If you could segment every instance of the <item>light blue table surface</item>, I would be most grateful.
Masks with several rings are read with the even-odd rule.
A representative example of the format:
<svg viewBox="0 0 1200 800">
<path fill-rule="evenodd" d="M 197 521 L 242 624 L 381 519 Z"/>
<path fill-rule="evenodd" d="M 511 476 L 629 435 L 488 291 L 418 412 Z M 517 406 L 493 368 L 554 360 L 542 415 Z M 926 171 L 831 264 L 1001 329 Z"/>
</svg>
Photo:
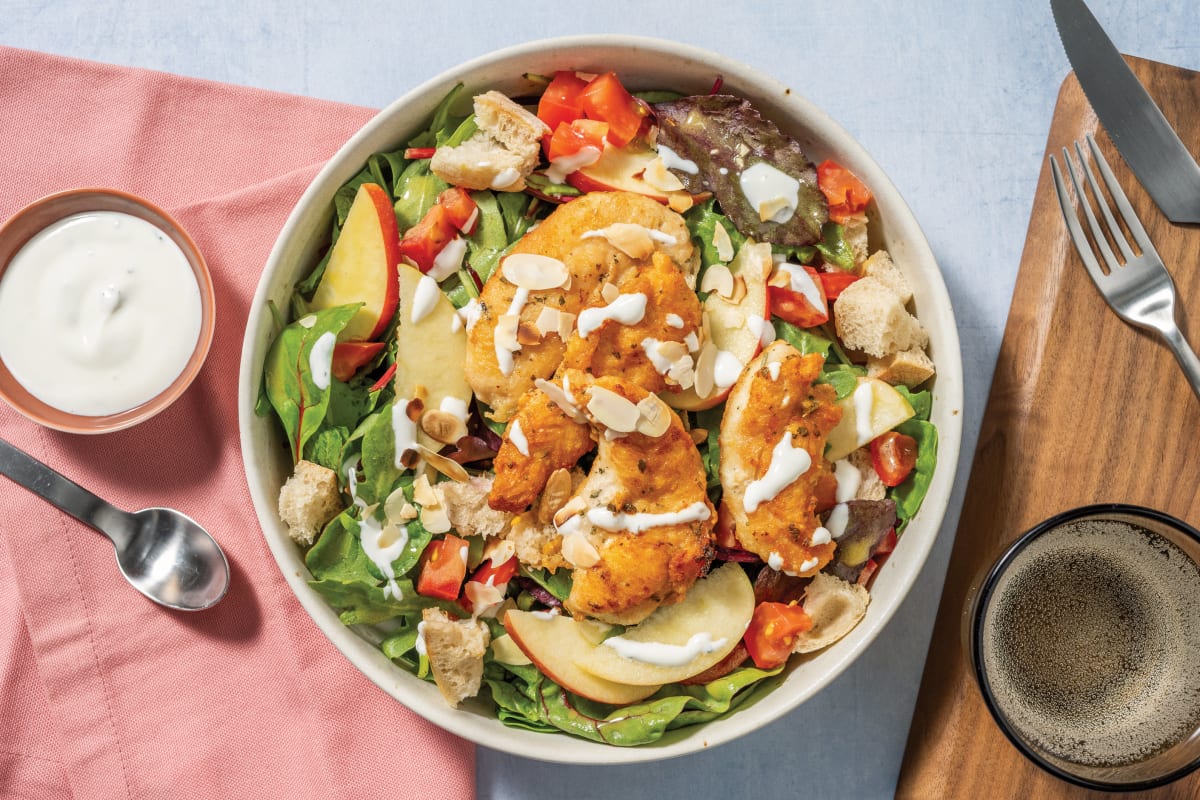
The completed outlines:
<svg viewBox="0 0 1200 800">
<path fill-rule="evenodd" d="M 208 0 L 186 4 L 156 0 L 3 0 L 0 4 L 0 44 L 378 107 L 443 70 L 495 48 L 555 35 L 598 33 L 656 34 L 720 52 L 782 79 L 829 113 L 860 141 L 889 175 L 919 218 L 941 267 L 957 314 L 965 369 L 965 415 L 959 480 L 938 541 L 911 595 L 877 640 L 841 677 L 808 703 L 754 735 L 694 756 L 627 768 L 561 766 L 479 750 L 479 798 L 855 798 L 893 795 L 987 393 L 1003 332 L 1056 94 L 1069 69 L 1045 1 L 1003 0 L 987 3 L 940 0 L 746 3 L 544 2 L 352 2 Z M 1193 0 L 1093 0 L 1093 9 L 1123 52 L 1200 70 L 1200 5 Z"/>
</svg>

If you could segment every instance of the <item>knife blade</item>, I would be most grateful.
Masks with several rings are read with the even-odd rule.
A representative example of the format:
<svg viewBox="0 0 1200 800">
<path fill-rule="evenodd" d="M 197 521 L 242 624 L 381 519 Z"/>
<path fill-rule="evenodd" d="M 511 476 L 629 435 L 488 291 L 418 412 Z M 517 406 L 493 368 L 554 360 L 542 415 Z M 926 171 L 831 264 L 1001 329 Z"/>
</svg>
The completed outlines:
<svg viewBox="0 0 1200 800">
<path fill-rule="evenodd" d="M 1200 223 L 1200 167 L 1111 41 L 1083 0 L 1051 0 L 1052 11 L 1064 49 L 1087 98 L 1122 156 L 1166 217 L 1175 223 Z"/>
</svg>

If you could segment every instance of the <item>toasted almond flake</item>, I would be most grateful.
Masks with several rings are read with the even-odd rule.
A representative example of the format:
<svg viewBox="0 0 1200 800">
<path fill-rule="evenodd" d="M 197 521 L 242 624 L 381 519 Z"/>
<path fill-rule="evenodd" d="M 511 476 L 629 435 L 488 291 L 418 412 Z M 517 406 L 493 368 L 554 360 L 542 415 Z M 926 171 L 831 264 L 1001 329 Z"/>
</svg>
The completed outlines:
<svg viewBox="0 0 1200 800">
<path fill-rule="evenodd" d="M 420 420 L 420 424 L 423 431 L 436 441 L 445 444 L 453 444 L 468 433 L 465 421 L 460 417 L 452 413 L 438 409 L 431 409 L 423 414 Z"/>
<path fill-rule="evenodd" d="M 441 506 L 427 506 L 421 509 L 420 518 L 421 524 L 428 532 L 436 534 L 450 532 L 451 526 L 446 509 Z"/>
<path fill-rule="evenodd" d="M 690 356 L 685 356 L 672 364 L 666 375 L 667 380 L 685 390 L 693 386 L 695 378 L 694 364 Z"/>
<path fill-rule="evenodd" d="M 684 342 L 690 353 L 694 353 L 700 350 L 700 343 L 699 338 L 695 331 L 691 331 L 685 337 Z M 704 317 L 702 325 L 706 325 L 707 317 Z"/>
<path fill-rule="evenodd" d="M 617 286 L 610 282 L 606 282 L 601 289 L 601 295 L 605 303 L 611 303 L 619 296 L 620 292 Z"/>
<path fill-rule="evenodd" d="M 644 226 L 634 223 L 622 223 L 618 222 L 601 229 L 586 231 L 580 238 L 603 238 L 611 245 L 631 258 L 641 260 L 650 255 L 655 250 L 655 243 L 650 231 Z"/>
<path fill-rule="evenodd" d="M 409 420 L 415 423 L 419 420 L 424 412 L 424 400 L 418 397 L 408 402 L 405 408 L 405 413 Z"/>
<path fill-rule="evenodd" d="M 772 220 L 780 211 L 791 208 L 791 204 L 786 197 L 776 197 L 760 203 L 758 210 L 760 221 L 764 222 Z"/>
<path fill-rule="evenodd" d="M 734 292 L 734 277 L 728 267 L 722 264 L 713 264 L 706 269 L 701 279 L 700 290 L 708 293 L 715 292 L 725 298 L 731 298 Z"/>
<path fill-rule="evenodd" d="M 411 503 L 405 502 L 398 512 L 397 520 L 401 522 L 406 522 L 416 518 L 418 515 L 417 509 Z"/>
<path fill-rule="evenodd" d="M 498 566 L 505 563 L 510 560 L 515 553 L 515 544 L 507 538 L 491 537 L 487 541 L 483 551 L 481 561 L 490 559 L 494 565 Z"/>
<path fill-rule="evenodd" d="M 504 593 L 496 586 L 475 581 L 468 581 L 465 585 L 463 591 L 466 597 L 470 601 L 474 617 L 490 617 L 495 615 L 496 610 L 504 600 Z"/>
<path fill-rule="evenodd" d="M 570 398 L 563 388 L 545 379 L 536 379 L 535 386 L 548 396 L 560 409 L 575 421 L 582 422 L 584 418 L 576 404 Z"/>
<path fill-rule="evenodd" d="M 555 527 L 562 527 L 569 519 L 578 515 L 585 511 L 587 507 L 586 501 L 581 497 L 575 496 L 554 514 L 553 519 Z"/>
<path fill-rule="evenodd" d="M 695 203 L 693 196 L 685 192 L 673 192 L 668 194 L 668 207 L 677 213 L 682 213 L 690 209 Z"/>
<path fill-rule="evenodd" d="M 502 348 L 511 352 L 515 352 L 520 349 L 520 344 L 517 338 L 517 332 L 519 325 L 519 316 L 514 314 L 504 314 L 499 317 L 494 332 L 494 338 L 497 348 Z"/>
<path fill-rule="evenodd" d="M 541 343 L 542 335 L 536 327 L 523 323 L 519 323 L 516 333 L 516 338 L 519 344 L 523 346 L 531 346 Z"/>
<path fill-rule="evenodd" d="M 432 485 L 427 474 L 422 474 L 415 479 L 413 483 L 413 497 L 414 501 L 422 506 L 435 506 L 440 504 L 441 500 L 440 496 L 434 492 Z"/>
<path fill-rule="evenodd" d="M 561 551 L 563 558 L 574 567 L 585 569 L 590 568 L 600 561 L 600 554 L 582 533 L 571 533 L 563 537 Z"/>
<path fill-rule="evenodd" d="M 402 488 L 396 488 L 386 499 L 384 505 L 385 514 L 388 520 L 393 520 L 406 521 L 412 517 L 403 517 L 405 507 L 411 508 L 411 504 L 407 500 Z"/>
<path fill-rule="evenodd" d="M 593 386 L 589 391 L 590 397 L 587 408 L 596 422 L 617 433 L 627 433 L 635 430 L 640 416 L 637 406 L 626 398 L 612 391 L 599 386 Z"/>
<path fill-rule="evenodd" d="M 743 276 L 739 275 L 734 278 L 733 292 L 729 298 L 731 303 L 738 304 L 747 296 L 747 288 L 745 280 Z"/>
<path fill-rule="evenodd" d="M 734 250 L 732 241 L 724 225 L 718 223 L 714 227 L 712 243 L 716 251 L 718 259 L 724 262 L 728 262 L 734 258 Z"/>
<path fill-rule="evenodd" d="M 712 395 L 715 388 L 715 369 L 717 354 L 717 349 L 711 341 L 706 341 L 701 349 L 695 365 L 694 387 L 698 396 L 703 399 Z"/>
<path fill-rule="evenodd" d="M 569 470 L 560 468 L 553 472 L 547 482 L 538 506 L 538 520 L 544 524 L 552 520 L 555 514 L 566 505 L 571 496 L 572 490 L 572 480 Z"/>
<path fill-rule="evenodd" d="M 460 464 L 418 443 L 418 450 L 423 458 L 437 471 L 457 482 L 464 483 L 468 481 L 470 477 L 465 468 Z"/>
<path fill-rule="evenodd" d="M 561 312 L 548 306 L 543 306 L 540 311 L 534 323 L 535 328 L 543 336 L 558 332 L 560 323 L 559 319 Z"/>
<path fill-rule="evenodd" d="M 791 277 L 789 272 L 784 269 L 773 268 L 774 270 L 768 277 L 767 282 L 768 286 L 779 288 L 790 288 L 791 284 Z"/>
<path fill-rule="evenodd" d="M 398 460 L 402 469 L 412 469 L 416 467 L 420 459 L 419 455 L 415 449 L 409 449 L 402 453 Z"/>
<path fill-rule="evenodd" d="M 644 181 L 654 188 L 664 192 L 674 192 L 683 190 L 684 186 L 678 177 L 668 170 L 664 161 L 661 157 L 657 157 L 648 164 L 642 176 Z"/>
<path fill-rule="evenodd" d="M 689 432 L 691 440 L 696 444 L 701 444 L 707 441 L 708 435 L 707 429 L 701 428 L 692 428 Z"/>
<path fill-rule="evenodd" d="M 671 361 L 675 361 L 688 355 L 688 350 L 686 344 L 678 341 L 669 340 L 659 342 L 656 347 L 658 353 L 665 358 Z"/>
<path fill-rule="evenodd" d="M 530 253 L 514 253 L 504 258 L 500 268 L 504 278 L 518 287 L 533 291 L 539 291 L 563 287 L 570 280 L 570 274 L 563 262 L 552 257 Z"/>
<path fill-rule="evenodd" d="M 639 417 L 636 427 L 637 432 L 655 438 L 662 436 L 669 428 L 673 415 L 664 402 L 657 396 L 652 394 L 640 401 L 636 406 L 639 413 Z"/>
<path fill-rule="evenodd" d="M 568 312 L 559 312 L 558 325 L 558 333 L 561 340 L 566 342 L 569 338 L 574 329 L 576 320 L 576 315 Z"/>
</svg>

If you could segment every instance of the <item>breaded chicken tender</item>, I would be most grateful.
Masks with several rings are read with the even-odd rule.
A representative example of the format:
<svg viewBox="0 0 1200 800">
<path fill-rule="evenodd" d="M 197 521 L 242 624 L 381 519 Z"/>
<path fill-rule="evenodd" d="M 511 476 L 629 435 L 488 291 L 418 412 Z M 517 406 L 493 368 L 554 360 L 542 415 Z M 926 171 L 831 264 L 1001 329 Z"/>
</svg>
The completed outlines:
<svg viewBox="0 0 1200 800">
<path fill-rule="evenodd" d="M 824 361 L 819 354 L 804 355 L 782 340 L 773 343 L 745 368 L 729 395 L 720 430 L 720 476 L 724 492 L 722 503 L 732 519 L 737 540 L 743 548 L 759 556 L 776 570 L 807 577 L 816 574 L 833 556 L 836 545 L 821 526 L 816 511 L 822 485 L 828 485 L 830 465 L 823 457 L 827 436 L 842 418 L 833 387 L 815 383 Z"/>
<path fill-rule="evenodd" d="M 491 417 L 498 421 L 508 421 L 516 412 L 519 401 L 538 378 L 551 378 L 562 360 L 567 343 L 555 333 L 542 336 L 539 341 L 523 344 L 514 353 L 511 368 L 501 364 L 496 348 L 496 329 L 501 317 L 516 310 L 522 327 L 533 328 L 544 307 L 574 315 L 591 306 L 603 305 L 602 288 L 606 282 L 614 281 L 631 267 L 645 263 L 645 258 L 634 258 L 597 233 L 616 223 L 636 223 L 655 233 L 656 247 L 688 274 L 694 274 L 699 261 L 683 219 L 678 214 L 648 197 L 624 192 L 602 193 L 593 191 L 562 205 L 514 245 L 512 253 L 546 256 L 563 262 L 570 276 L 570 283 L 562 287 L 529 291 L 522 303 L 513 304 L 519 288 L 504 278 L 502 268 L 490 275 L 480 295 L 480 318 L 469 328 L 465 375 L 476 396 L 491 408 Z"/>
</svg>

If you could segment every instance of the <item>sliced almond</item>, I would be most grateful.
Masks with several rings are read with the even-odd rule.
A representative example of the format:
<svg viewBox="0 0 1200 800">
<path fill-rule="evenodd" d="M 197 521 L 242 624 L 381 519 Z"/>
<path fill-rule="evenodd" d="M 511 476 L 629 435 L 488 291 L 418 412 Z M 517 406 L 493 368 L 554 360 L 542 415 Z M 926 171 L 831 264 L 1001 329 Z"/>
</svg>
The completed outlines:
<svg viewBox="0 0 1200 800">
<path fill-rule="evenodd" d="M 606 282 L 601 289 L 601 295 L 605 303 L 611 303 L 619 296 L 620 292 L 617 286 L 610 282 Z"/>
<path fill-rule="evenodd" d="M 575 532 L 562 537 L 561 553 L 564 559 L 574 567 L 586 569 L 591 567 L 600 561 L 599 553 L 583 534 Z"/>
<path fill-rule="evenodd" d="M 415 423 L 420 419 L 424 411 L 424 401 L 420 398 L 415 398 L 407 402 L 405 409 L 405 413 L 409 420 Z"/>
<path fill-rule="evenodd" d="M 657 157 L 648 164 L 643 173 L 643 180 L 651 186 L 664 192 L 682 191 L 684 187 L 680 179 L 673 173 L 669 171 L 661 157 Z"/>
<path fill-rule="evenodd" d="M 791 277 L 788 271 L 785 269 L 774 268 L 774 270 L 769 276 L 767 280 L 768 286 L 779 288 L 790 288 L 791 284 Z"/>
<path fill-rule="evenodd" d="M 459 483 L 466 483 L 471 476 L 462 465 L 455 461 L 440 454 L 425 446 L 418 444 L 418 450 L 427 463 L 440 473 Z"/>
<path fill-rule="evenodd" d="M 772 220 L 779 212 L 790 207 L 789 199 L 782 197 L 777 197 L 759 204 L 758 210 L 760 221 L 764 222 Z"/>
<path fill-rule="evenodd" d="M 640 260 L 650 255 L 655 250 L 655 244 L 648 229 L 640 224 L 632 223 L 613 223 L 605 228 L 586 232 L 581 238 L 603 238 L 611 245 L 633 259 Z"/>
<path fill-rule="evenodd" d="M 523 323 L 519 323 L 516 333 L 516 338 L 518 343 L 523 346 L 532 346 L 540 343 L 542 338 L 540 331 L 533 326 Z"/>
<path fill-rule="evenodd" d="M 534 382 L 536 387 L 548 396 L 550 400 L 575 421 L 582 422 L 584 418 L 576 404 L 572 402 L 570 398 L 563 388 L 558 385 L 544 379 L 538 379 Z"/>
<path fill-rule="evenodd" d="M 446 509 L 441 506 L 428 506 L 421 509 L 420 517 L 421 525 L 428 531 L 433 534 L 446 533 L 450 531 L 452 527 Z"/>
<path fill-rule="evenodd" d="M 541 336 L 545 336 L 559 331 L 561 312 L 548 306 L 543 305 L 533 325 Z"/>
<path fill-rule="evenodd" d="M 695 363 L 694 389 L 700 398 L 706 398 L 712 395 L 715 388 L 715 365 L 717 354 L 717 349 L 711 341 L 706 341 L 702 347 Z"/>
<path fill-rule="evenodd" d="M 728 262 L 734 258 L 734 249 L 731 238 L 723 224 L 718 223 L 714 227 L 712 243 L 716 251 L 718 259 L 724 262 Z"/>
<path fill-rule="evenodd" d="M 517 338 L 517 331 L 520 323 L 519 316 L 514 314 L 503 314 L 498 319 L 494 331 L 494 338 L 497 347 L 505 349 L 511 352 L 516 352 L 521 346 Z"/>
<path fill-rule="evenodd" d="M 636 406 L 639 413 L 639 417 L 636 427 L 637 432 L 655 438 L 662 436 L 669 429 L 673 414 L 663 401 L 657 396 L 652 394 L 640 401 Z"/>
<path fill-rule="evenodd" d="M 731 298 L 734 292 L 734 277 L 728 267 L 722 264 L 712 264 L 705 270 L 701 279 L 700 291 L 708 293 L 715 292 L 724 298 Z"/>
<path fill-rule="evenodd" d="M 689 432 L 690 437 L 693 442 L 698 445 L 707 441 L 708 433 L 707 429 L 701 428 L 692 428 Z"/>
<path fill-rule="evenodd" d="M 732 304 L 738 304 L 747 296 L 747 287 L 744 277 L 739 275 L 734 278 L 733 291 L 729 299 Z"/>
<path fill-rule="evenodd" d="M 668 207 L 677 213 L 681 214 L 692 208 L 695 202 L 695 198 L 686 192 L 673 192 L 668 194 Z"/>
<path fill-rule="evenodd" d="M 693 331 L 688 333 L 684 340 L 684 342 L 690 353 L 698 352 L 700 348 L 700 341 L 699 337 L 695 331 Z M 707 326 L 707 316 L 704 315 L 702 325 L 706 331 Z"/>
<path fill-rule="evenodd" d="M 656 346 L 656 350 L 662 357 L 672 361 L 688 356 L 688 349 L 685 343 L 671 340 L 659 342 Z"/>
<path fill-rule="evenodd" d="M 464 594 L 470 602 L 473 615 L 477 617 L 487 617 L 494 616 L 496 608 L 504 601 L 504 594 L 498 587 L 476 581 L 468 581 L 465 585 L 463 590 Z"/>
<path fill-rule="evenodd" d="M 422 506 L 433 506 L 438 505 L 442 502 L 440 496 L 434 492 L 432 485 L 427 474 L 423 473 L 414 480 L 413 485 L 413 497 L 414 501 Z"/>
<path fill-rule="evenodd" d="M 673 363 L 667 373 L 666 377 L 668 381 L 685 390 L 693 386 L 695 378 L 694 363 L 689 355 Z"/>
<path fill-rule="evenodd" d="M 423 431 L 433 439 L 444 444 L 453 444 L 468 433 L 465 421 L 457 415 L 438 409 L 431 409 L 422 415 L 420 419 L 420 425 Z"/>
<path fill-rule="evenodd" d="M 562 261 L 548 256 L 529 253 L 517 253 L 506 256 L 502 263 L 501 270 L 504 278 L 518 287 L 532 291 L 539 291 L 563 287 L 569 280 L 570 274 L 566 266 Z"/>
<path fill-rule="evenodd" d="M 423 384 L 416 384 L 413 389 L 413 399 L 419 401 L 423 404 L 428 398 L 428 388 Z"/>
<path fill-rule="evenodd" d="M 589 392 L 590 398 L 586 407 L 596 422 L 613 431 L 620 433 L 627 433 L 635 430 L 640 414 L 636 405 L 624 397 L 612 391 L 599 386 L 592 386 Z"/>
<path fill-rule="evenodd" d="M 483 552 L 481 561 L 490 559 L 495 567 L 505 563 L 514 556 L 516 551 L 514 543 L 510 540 L 506 538 L 493 537 L 488 539 Z"/>
<path fill-rule="evenodd" d="M 567 312 L 559 312 L 558 323 L 558 335 L 563 342 L 567 341 L 574 329 L 575 323 L 577 318 L 575 314 Z"/>
<path fill-rule="evenodd" d="M 385 548 L 389 547 L 401 539 L 408 537 L 406 532 L 399 523 L 389 520 L 382 528 L 378 541 L 379 548 Z"/>
<path fill-rule="evenodd" d="M 408 501 L 402 488 L 397 488 L 385 499 L 384 508 L 386 517 L 390 520 L 404 522 L 415 518 L 416 512 L 412 505 Z"/>
<path fill-rule="evenodd" d="M 550 522 L 558 511 L 565 506 L 571 496 L 573 489 L 573 483 L 570 471 L 562 467 L 553 472 L 547 482 L 538 505 L 537 514 L 539 522 L 546 524 Z"/>
<path fill-rule="evenodd" d="M 582 497 L 576 496 L 568 501 L 565 505 L 556 512 L 553 517 L 553 522 L 556 527 L 561 527 L 571 518 L 587 510 L 587 506 L 586 502 Z"/>
</svg>

